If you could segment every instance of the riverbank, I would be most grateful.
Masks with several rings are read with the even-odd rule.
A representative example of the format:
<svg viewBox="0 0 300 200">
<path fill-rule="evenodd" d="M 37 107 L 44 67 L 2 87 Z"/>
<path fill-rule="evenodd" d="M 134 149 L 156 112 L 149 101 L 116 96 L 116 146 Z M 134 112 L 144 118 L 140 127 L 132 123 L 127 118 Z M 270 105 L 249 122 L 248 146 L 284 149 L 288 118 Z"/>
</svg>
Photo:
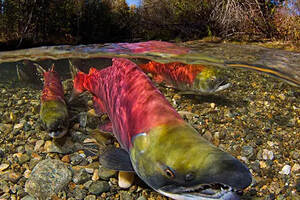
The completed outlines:
<svg viewBox="0 0 300 200">
<path fill-rule="evenodd" d="M 278 40 L 262 39 L 258 41 L 250 41 L 244 40 L 246 41 L 228 40 L 222 40 L 221 38 L 215 37 L 205 37 L 205 38 L 198 40 L 184 42 L 188 44 L 191 43 L 197 43 L 195 42 L 204 43 L 208 42 L 217 43 L 228 43 L 246 45 L 244 44 L 251 45 L 256 45 L 264 47 L 269 48 L 279 49 L 294 52 L 300 52 L 300 41 L 288 41 Z"/>
</svg>

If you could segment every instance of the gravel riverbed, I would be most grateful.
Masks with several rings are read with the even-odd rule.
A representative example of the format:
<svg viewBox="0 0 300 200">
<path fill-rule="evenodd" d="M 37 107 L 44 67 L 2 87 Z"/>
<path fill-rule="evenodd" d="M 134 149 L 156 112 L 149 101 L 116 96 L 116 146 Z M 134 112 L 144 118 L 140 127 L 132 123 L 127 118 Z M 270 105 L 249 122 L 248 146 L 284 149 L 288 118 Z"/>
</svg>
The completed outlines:
<svg viewBox="0 0 300 200">
<path fill-rule="evenodd" d="M 91 154 L 85 148 L 87 144 L 98 143 L 97 149 L 91 144 L 90 148 L 99 152 L 109 145 L 118 145 L 115 139 L 106 134 L 97 132 L 96 127 L 99 122 L 106 120 L 104 116 L 100 118 L 93 114 L 90 97 L 83 98 L 85 103 L 72 105 L 73 119 L 69 133 L 65 138 L 54 142 L 43 129 L 39 121 L 40 94 L 42 90 L 14 81 L 0 82 L 0 199 L 20 199 L 24 200 L 43 199 L 80 199 L 89 200 L 100 199 L 145 200 L 168 199 L 154 191 L 136 177 L 132 186 L 125 189 L 118 186 L 118 173 L 101 167 L 98 162 L 98 157 Z M 213 95 L 196 96 L 192 95 L 184 95 L 174 89 L 158 86 L 178 112 L 204 137 L 215 145 L 236 157 L 248 166 L 253 176 L 253 184 L 245 190 L 241 199 L 300 199 L 300 89 L 289 85 L 279 80 L 253 72 L 240 70 L 228 70 L 227 72 L 232 86 L 228 89 Z M 65 90 L 68 95 L 71 90 L 71 81 L 64 81 Z"/>
</svg>

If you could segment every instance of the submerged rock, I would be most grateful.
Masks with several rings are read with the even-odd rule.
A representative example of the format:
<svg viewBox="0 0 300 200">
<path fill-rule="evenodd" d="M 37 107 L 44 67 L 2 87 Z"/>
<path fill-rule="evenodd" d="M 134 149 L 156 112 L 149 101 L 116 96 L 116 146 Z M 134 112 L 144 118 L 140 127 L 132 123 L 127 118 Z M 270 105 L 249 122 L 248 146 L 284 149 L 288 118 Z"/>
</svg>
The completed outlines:
<svg viewBox="0 0 300 200">
<path fill-rule="evenodd" d="M 27 195 L 25 196 L 20 200 L 35 200 L 35 198 L 30 196 L 31 195 Z"/>
<path fill-rule="evenodd" d="M 46 141 L 44 147 L 45 151 L 48 153 L 57 153 L 66 154 L 73 153 L 73 147 L 74 145 L 71 140 L 67 140 L 63 145 L 58 145 L 60 144 L 50 141 Z"/>
<path fill-rule="evenodd" d="M 11 165 L 4 163 L 0 165 L 0 172 L 5 170 Z"/>
<path fill-rule="evenodd" d="M 89 188 L 89 192 L 92 194 L 98 195 L 104 192 L 106 192 L 110 190 L 110 188 L 109 184 L 105 181 L 96 181 L 92 183 Z"/>
<path fill-rule="evenodd" d="M 118 177 L 118 184 L 120 188 L 124 188 L 124 189 L 128 188 L 133 184 L 134 180 L 134 173 L 132 172 L 126 172 L 120 171 Z"/>
<path fill-rule="evenodd" d="M 32 196 L 41 199 L 46 199 L 56 194 L 60 191 L 71 181 L 72 177 L 72 173 L 65 164 L 61 161 L 53 159 L 47 159 L 38 163 L 33 170 L 30 176 L 25 185 L 25 191 Z"/>
<path fill-rule="evenodd" d="M 273 152 L 266 149 L 263 149 L 262 156 L 263 159 L 266 160 L 273 160 L 274 159 L 274 155 Z"/>
<path fill-rule="evenodd" d="M 98 173 L 99 173 L 99 177 L 104 180 L 109 180 L 109 179 L 117 174 L 117 171 L 108 169 L 103 167 L 100 167 Z"/>
<path fill-rule="evenodd" d="M 85 197 L 84 200 L 96 200 L 96 196 L 94 195 L 89 195 Z"/>
<path fill-rule="evenodd" d="M 87 173 L 85 169 L 81 169 L 79 170 L 74 172 L 73 181 L 74 183 L 78 184 L 82 184 L 89 180 L 90 178 L 89 174 Z"/>
</svg>

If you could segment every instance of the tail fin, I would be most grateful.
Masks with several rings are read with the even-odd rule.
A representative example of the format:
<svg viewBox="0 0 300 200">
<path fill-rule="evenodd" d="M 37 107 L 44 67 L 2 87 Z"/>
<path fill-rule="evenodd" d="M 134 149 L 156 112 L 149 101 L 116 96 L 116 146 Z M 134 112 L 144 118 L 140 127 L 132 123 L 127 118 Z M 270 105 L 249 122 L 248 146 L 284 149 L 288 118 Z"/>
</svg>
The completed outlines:
<svg viewBox="0 0 300 200">
<path fill-rule="evenodd" d="M 42 75 L 46 72 L 46 70 L 38 64 L 36 63 L 33 64 L 37 67 L 37 71 Z"/>
</svg>

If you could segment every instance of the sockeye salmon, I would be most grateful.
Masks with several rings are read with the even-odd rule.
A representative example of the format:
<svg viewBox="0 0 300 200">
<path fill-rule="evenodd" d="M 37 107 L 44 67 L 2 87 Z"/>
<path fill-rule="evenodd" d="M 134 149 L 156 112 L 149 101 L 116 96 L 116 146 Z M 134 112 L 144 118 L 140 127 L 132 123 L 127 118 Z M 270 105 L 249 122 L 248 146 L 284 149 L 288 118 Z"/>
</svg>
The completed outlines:
<svg viewBox="0 0 300 200">
<path fill-rule="evenodd" d="M 221 200 L 240 199 L 236 193 L 250 185 L 252 177 L 247 167 L 234 157 L 212 145 L 202 137 L 194 128 L 184 121 L 159 90 L 153 84 L 146 74 L 135 64 L 127 59 L 113 59 L 113 65 L 102 70 L 90 69 L 89 74 L 81 72 L 76 72 L 71 100 L 84 91 L 88 91 L 93 95 L 94 103 L 98 112 L 107 113 L 112 124 L 113 133 L 122 148 L 113 148 L 100 155 L 100 162 L 104 167 L 121 171 L 135 171 L 139 177 L 153 189 L 166 196 L 176 199 L 192 200 L 197 199 L 217 199 Z"/>
<path fill-rule="evenodd" d="M 68 112 L 66 103 L 64 99 L 64 92 L 59 75 L 54 69 L 54 64 L 49 71 L 45 71 L 40 65 L 35 64 L 39 72 L 43 74 L 44 84 L 41 99 L 40 118 L 44 127 L 48 131 L 50 136 L 54 138 L 59 138 L 64 136 L 68 132 L 69 120 Z"/>
<path fill-rule="evenodd" d="M 231 83 L 226 83 L 221 70 L 215 67 L 209 67 L 202 65 L 196 65 L 185 64 L 177 62 L 163 64 L 153 61 L 147 62 L 149 63 L 139 65 L 142 70 L 147 73 L 151 73 L 155 82 L 160 83 L 164 82 L 167 85 L 176 88 L 176 89 L 188 92 L 189 91 L 196 94 L 204 94 L 217 92 L 225 89 L 229 87 Z"/>
</svg>

